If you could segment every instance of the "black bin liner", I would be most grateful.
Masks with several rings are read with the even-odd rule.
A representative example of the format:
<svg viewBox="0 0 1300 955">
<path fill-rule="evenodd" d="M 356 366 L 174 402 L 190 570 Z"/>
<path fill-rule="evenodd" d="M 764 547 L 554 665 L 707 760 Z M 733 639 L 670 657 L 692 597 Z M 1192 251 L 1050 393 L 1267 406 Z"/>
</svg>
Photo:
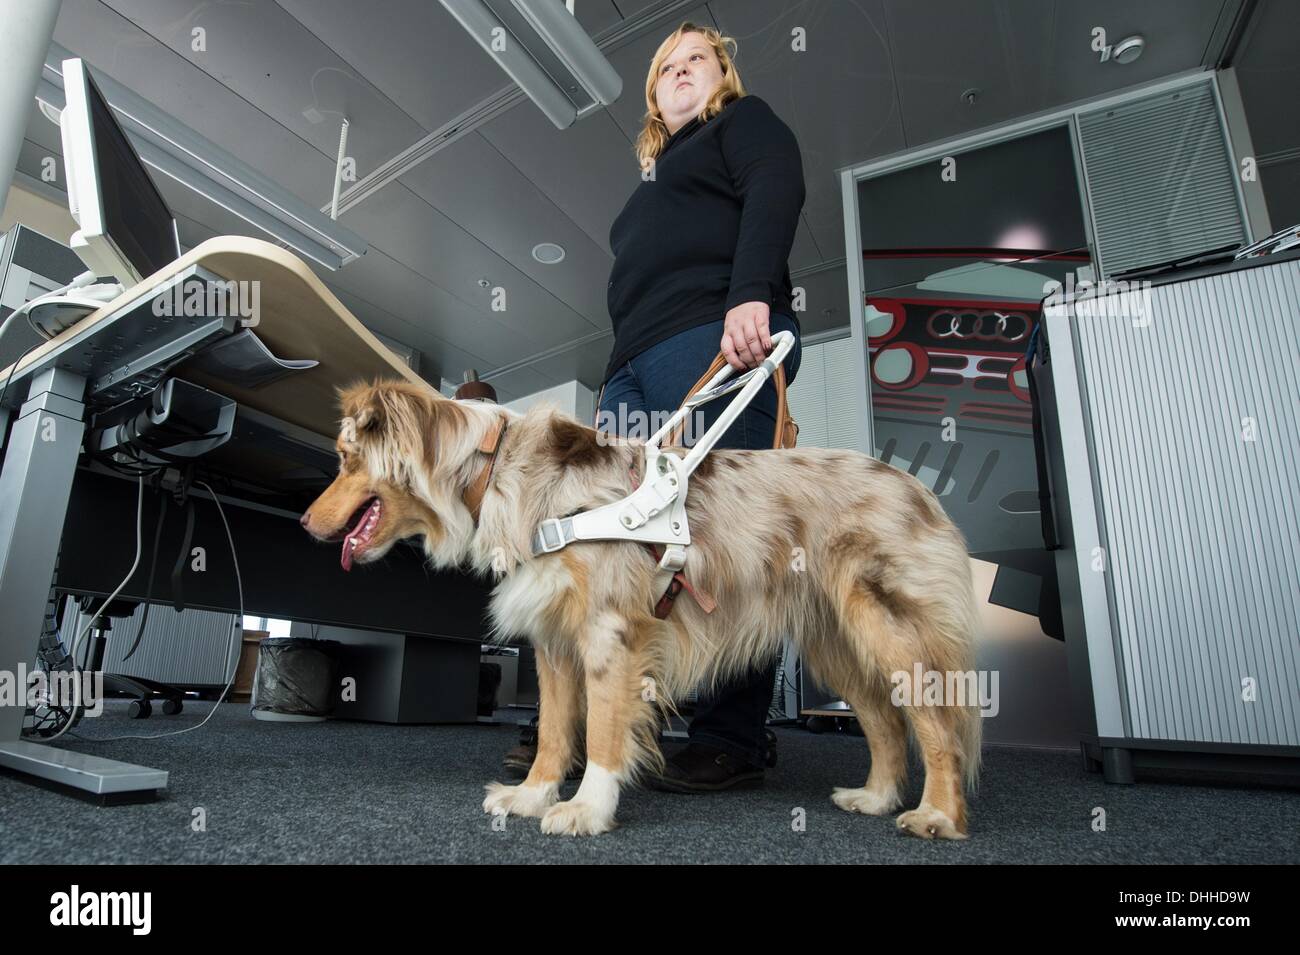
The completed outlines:
<svg viewBox="0 0 1300 955">
<path fill-rule="evenodd" d="M 503 678 L 502 667 L 497 663 L 482 662 L 480 666 L 477 699 L 477 715 L 491 717 L 498 707 L 499 693 Z"/>
<path fill-rule="evenodd" d="M 254 710 L 294 715 L 324 717 L 332 713 L 339 685 L 339 643 L 334 641 L 299 638 L 270 637 L 260 641 Z"/>
</svg>

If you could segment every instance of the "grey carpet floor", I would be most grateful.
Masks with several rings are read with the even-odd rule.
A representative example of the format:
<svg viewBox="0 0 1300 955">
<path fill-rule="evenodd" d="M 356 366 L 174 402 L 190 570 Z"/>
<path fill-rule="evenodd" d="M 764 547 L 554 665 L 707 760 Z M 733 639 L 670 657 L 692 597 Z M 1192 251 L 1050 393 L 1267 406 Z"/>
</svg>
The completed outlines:
<svg viewBox="0 0 1300 955">
<path fill-rule="evenodd" d="M 167 796 L 150 804 L 103 807 L 0 774 L 0 863 L 746 863 L 1300 863 L 1300 795 L 1289 789 L 1154 782 L 1119 788 L 1085 772 L 1074 754 L 989 747 L 979 792 L 971 799 L 971 838 L 964 842 L 926 842 L 897 834 L 892 819 L 850 815 L 835 808 L 828 798 L 833 785 L 862 785 L 869 760 L 863 739 L 779 729 L 779 763 L 760 790 L 682 797 L 638 788 L 625 793 L 619 810 L 620 828 L 599 838 L 543 837 L 536 820 L 511 818 L 500 832 L 480 810 L 484 782 L 500 778 L 500 757 L 518 741 L 515 725 L 397 727 L 359 723 L 281 724 L 253 720 L 246 706 L 225 704 L 207 726 L 193 733 L 157 741 L 68 742 L 71 749 L 170 770 Z M 120 704 L 109 703 L 103 717 L 82 722 L 81 735 L 150 734 L 198 723 L 210 706 L 190 702 L 182 715 L 131 722 Z M 1106 810 L 1106 831 L 1092 830 L 1094 808 Z M 920 797 L 920 778 L 915 773 L 907 795 L 911 805 Z M 201 806 L 207 831 L 195 832 L 191 824 Z M 803 832 L 791 826 L 799 808 L 807 822 Z"/>
</svg>

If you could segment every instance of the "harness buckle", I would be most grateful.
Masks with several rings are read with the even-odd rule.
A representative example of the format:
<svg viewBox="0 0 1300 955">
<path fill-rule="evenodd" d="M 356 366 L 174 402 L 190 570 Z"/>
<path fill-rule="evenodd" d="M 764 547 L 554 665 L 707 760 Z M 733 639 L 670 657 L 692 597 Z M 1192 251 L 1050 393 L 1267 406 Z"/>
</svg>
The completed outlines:
<svg viewBox="0 0 1300 955">
<path fill-rule="evenodd" d="M 570 528 L 572 523 L 569 519 L 547 518 L 540 523 L 535 534 L 533 543 L 535 552 L 545 553 L 549 554 L 563 549 L 572 539 L 566 532 L 565 522 L 568 521 Z"/>
<path fill-rule="evenodd" d="M 686 559 L 686 551 L 682 545 L 671 544 L 666 547 L 665 552 L 658 565 L 661 570 L 674 573 L 681 571 L 684 567 Z"/>
</svg>

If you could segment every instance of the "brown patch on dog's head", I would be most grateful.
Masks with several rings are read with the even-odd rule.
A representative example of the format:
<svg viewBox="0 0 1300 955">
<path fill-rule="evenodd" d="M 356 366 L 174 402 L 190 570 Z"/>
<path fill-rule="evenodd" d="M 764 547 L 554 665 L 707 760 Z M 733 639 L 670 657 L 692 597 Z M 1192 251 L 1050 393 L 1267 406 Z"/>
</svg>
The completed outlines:
<svg viewBox="0 0 1300 955">
<path fill-rule="evenodd" d="M 397 540 L 423 536 L 435 542 L 443 536 L 444 528 L 436 513 L 413 493 L 411 477 L 419 470 L 428 475 L 438 462 L 440 443 L 456 428 L 466 425 L 465 411 L 430 389 L 399 380 L 357 384 L 339 392 L 342 419 L 335 447 L 339 458 L 339 475 L 302 516 L 301 524 L 313 537 L 323 541 L 343 541 L 343 568 L 381 558 Z"/>
<path fill-rule="evenodd" d="M 430 388 L 399 380 L 388 380 L 368 384 L 362 383 L 340 390 L 339 397 L 341 411 L 340 442 L 350 436 L 358 446 L 373 442 L 379 437 L 406 462 L 423 461 L 430 470 L 438 464 L 440 448 L 457 428 L 462 430 L 468 426 L 468 417 L 461 407 Z"/>
</svg>

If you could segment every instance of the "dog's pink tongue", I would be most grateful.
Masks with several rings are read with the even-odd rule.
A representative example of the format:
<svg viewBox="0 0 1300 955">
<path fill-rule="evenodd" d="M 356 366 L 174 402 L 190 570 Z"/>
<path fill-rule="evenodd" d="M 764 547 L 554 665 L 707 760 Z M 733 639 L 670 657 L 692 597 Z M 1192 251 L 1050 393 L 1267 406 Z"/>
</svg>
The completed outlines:
<svg viewBox="0 0 1300 955">
<path fill-rule="evenodd" d="M 379 502 L 376 498 L 362 513 L 356 524 L 345 537 L 342 544 L 341 565 L 345 572 L 350 570 L 352 566 L 355 546 L 364 540 L 368 540 L 367 525 L 373 514 L 377 518 Z"/>
</svg>

